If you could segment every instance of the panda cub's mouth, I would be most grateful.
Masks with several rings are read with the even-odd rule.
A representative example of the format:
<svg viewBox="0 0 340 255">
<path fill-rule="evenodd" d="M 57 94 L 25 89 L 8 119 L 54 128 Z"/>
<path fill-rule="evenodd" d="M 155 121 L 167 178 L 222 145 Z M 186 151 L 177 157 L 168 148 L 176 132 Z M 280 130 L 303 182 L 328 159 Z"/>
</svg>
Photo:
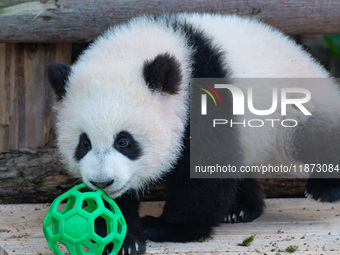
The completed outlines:
<svg viewBox="0 0 340 255">
<path fill-rule="evenodd" d="M 102 190 L 106 193 L 105 194 L 112 198 L 116 198 L 122 195 L 127 189 L 126 185 L 119 188 L 108 187 L 110 186 L 107 187 L 103 187 Z M 101 188 L 96 185 L 94 185 L 90 180 L 88 185 L 92 190 L 102 189 Z M 88 181 L 85 181 L 83 182 L 88 183 Z"/>
<path fill-rule="evenodd" d="M 118 197 L 122 194 L 123 194 L 126 188 L 124 187 L 121 188 L 113 190 L 104 190 L 104 191 L 109 197 L 114 198 Z"/>
</svg>

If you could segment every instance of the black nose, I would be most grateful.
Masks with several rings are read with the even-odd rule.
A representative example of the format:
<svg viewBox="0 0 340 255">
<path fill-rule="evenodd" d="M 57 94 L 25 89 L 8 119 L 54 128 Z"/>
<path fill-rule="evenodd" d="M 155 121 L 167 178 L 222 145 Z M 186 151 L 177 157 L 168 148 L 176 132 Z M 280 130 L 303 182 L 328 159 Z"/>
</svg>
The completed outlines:
<svg viewBox="0 0 340 255">
<path fill-rule="evenodd" d="M 99 182 L 91 181 L 90 179 L 90 183 L 96 187 L 99 188 L 103 189 L 109 186 L 114 183 L 114 180 L 113 179 L 103 182 Z"/>
</svg>

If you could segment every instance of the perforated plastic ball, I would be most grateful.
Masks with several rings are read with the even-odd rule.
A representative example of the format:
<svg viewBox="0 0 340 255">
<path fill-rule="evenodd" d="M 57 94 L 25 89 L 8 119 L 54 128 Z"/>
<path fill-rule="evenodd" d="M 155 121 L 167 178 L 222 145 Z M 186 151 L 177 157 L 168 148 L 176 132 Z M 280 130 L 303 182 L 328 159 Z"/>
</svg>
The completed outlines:
<svg viewBox="0 0 340 255">
<path fill-rule="evenodd" d="M 111 252 L 108 254 L 117 254 L 121 247 L 126 234 L 127 228 L 125 220 L 119 208 L 113 200 L 106 196 L 103 190 L 91 191 L 85 184 L 81 184 L 74 187 L 54 200 L 49 209 L 43 224 L 43 231 L 49 246 L 54 253 L 59 255 L 64 254 L 58 246 L 58 242 L 66 247 L 70 255 L 99 255 L 105 250 Z M 95 226 L 99 224 L 106 225 L 106 232 L 105 227 L 101 230 Z"/>
</svg>

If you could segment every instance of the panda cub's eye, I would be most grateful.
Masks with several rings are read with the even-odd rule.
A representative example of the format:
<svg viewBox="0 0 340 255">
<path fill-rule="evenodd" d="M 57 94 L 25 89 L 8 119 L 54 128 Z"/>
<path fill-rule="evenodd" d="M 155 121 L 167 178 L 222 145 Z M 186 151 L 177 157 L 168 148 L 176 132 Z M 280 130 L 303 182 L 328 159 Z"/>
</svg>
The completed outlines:
<svg viewBox="0 0 340 255">
<path fill-rule="evenodd" d="M 120 148 L 125 148 L 129 146 L 130 144 L 130 140 L 127 138 L 121 138 L 118 140 L 118 144 Z"/>
<path fill-rule="evenodd" d="M 138 158 L 141 154 L 141 149 L 139 144 L 135 139 L 132 134 L 126 131 L 121 131 L 116 135 L 114 139 L 114 143 L 113 147 L 119 152 L 131 160 L 134 160 Z"/>
<path fill-rule="evenodd" d="M 91 148 L 91 144 L 90 144 L 89 140 L 82 140 L 81 143 L 81 147 L 82 145 L 83 149 L 88 150 Z"/>
</svg>

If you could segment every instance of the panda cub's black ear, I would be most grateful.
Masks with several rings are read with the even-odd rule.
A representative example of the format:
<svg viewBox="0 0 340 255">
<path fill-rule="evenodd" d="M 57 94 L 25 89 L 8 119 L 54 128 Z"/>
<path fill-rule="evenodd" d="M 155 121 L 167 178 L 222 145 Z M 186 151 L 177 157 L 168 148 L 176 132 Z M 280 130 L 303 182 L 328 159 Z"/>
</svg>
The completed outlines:
<svg viewBox="0 0 340 255">
<path fill-rule="evenodd" d="M 175 94 L 179 91 L 182 78 L 180 64 L 175 57 L 167 53 L 160 54 L 154 59 L 145 61 L 143 71 L 143 75 L 146 82 L 151 91 L 158 91 L 165 92 L 169 94 Z"/>
<path fill-rule="evenodd" d="M 69 65 L 65 65 L 57 63 L 52 63 L 48 66 L 47 71 L 49 81 L 53 88 L 59 100 L 65 95 L 66 91 L 66 83 L 68 79 L 68 77 L 71 71 L 71 67 Z"/>
</svg>

